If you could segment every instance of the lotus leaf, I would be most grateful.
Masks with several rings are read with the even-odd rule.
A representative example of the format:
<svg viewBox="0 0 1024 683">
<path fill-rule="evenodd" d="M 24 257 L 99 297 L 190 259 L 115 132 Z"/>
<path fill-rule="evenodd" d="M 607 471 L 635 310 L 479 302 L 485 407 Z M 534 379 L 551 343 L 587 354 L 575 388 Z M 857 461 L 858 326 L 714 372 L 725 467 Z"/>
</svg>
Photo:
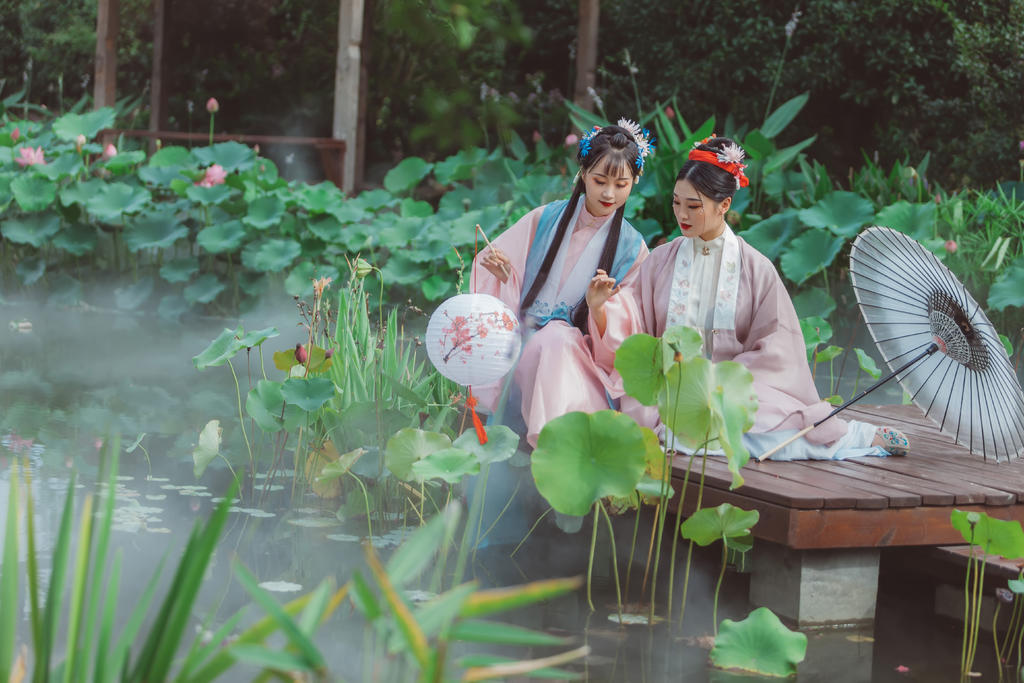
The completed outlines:
<svg viewBox="0 0 1024 683">
<path fill-rule="evenodd" d="M 268 380 L 259 380 L 254 388 L 247 394 L 245 406 L 247 412 L 264 432 L 276 432 L 282 429 L 289 431 L 298 426 L 307 413 L 295 405 L 286 404 L 283 397 L 281 383 Z"/>
<path fill-rule="evenodd" d="M 443 185 L 447 185 L 457 181 L 466 180 L 471 178 L 475 167 L 487 157 L 487 150 L 477 147 L 462 150 L 442 161 L 435 164 L 433 169 L 438 182 Z"/>
<path fill-rule="evenodd" d="M 400 205 L 400 214 L 402 217 L 415 218 L 424 218 L 434 215 L 433 207 L 428 202 L 420 200 L 415 200 L 411 198 L 404 198 Z"/>
<path fill-rule="evenodd" d="M 163 264 L 159 271 L 160 276 L 166 281 L 171 283 L 186 282 L 199 270 L 199 265 L 198 260 L 194 257 L 186 257 L 169 261 Z"/>
<path fill-rule="evenodd" d="M 825 363 L 829 362 L 843 354 L 843 348 L 833 345 L 829 345 L 824 349 L 816 353 L 814 357 L 816 362 Z"/>
<path fill-rule="evenodd" d="M 97 244 L 96 228 L 90 225 L 81 223 L 75 223 L 65 227 L 55 236 L 52 243 L 56 247 L 76 256 L 80 256 L 94 250 Z"/>
<path fill-rule="evenodd" d="M 421 288 L 425 297 L 430 301 L 437 301 L 442 299 L 449 295 L 454 289 L 454 283 L 450 277 L 443 277 L 435 273 L 421 283 Z"/>
<path fill-rule="evenodd" d="M 419 481 L 431 479 L 441 479 L 450 484 L 458 484 L 465 476 L 478 474 L 480 470 L 480 464 L 474 454 L 455 448 L 447 448 L 432 453 L 412 464 L 412 476 Z"/>
<path fill-rule="evenodd" d="M 746 511 L 726 502 L 716 507 L 699 509 L 680 525 L 680 532 L 683 538 L 694 541 L 701 546 L 707 546 L 716 541 L 720 540 L 732 549 L 743 551 L 749 550 L 752 539 L 751 529 L 759 520 L 758 510 Z"/>
<path fill-rule="evenodd" d="M 395 476 L 404 481 L 412 480 L 412 468 L 414 463 L 438 451 L 451 448 L 452 444 L 450 438 L 442 434 L 411 428 L 407 428 L 399 431 L 388 440 L 385 451 L 385 463 L 387 467 Z"/>
<path fill-rule="evenodd" d="M 334 215 L 325 214 L 317 217 L 308 222 L 307 227 L 312 234 L 324 241 L 331 244 L 340 242 L 342 239 L 343 229 L 342 222 Z"/>
<path fill-rule="evenodd" d="M 412 285 L 418 283 L 426 276 L 427 268 L 413 259 L 408 252 L 403 251 L 392 254 L 381 270 L 385 282 L 402 285 Z"/>
<path fill-rule="evenodd" d="M 88 201 L 93 197 L 99 194 L 106 185 L 104 181 L 97 178 L 90 178 L 89 180 L 81 181 L 70 184 L 60 190 L 59 196 L 61 204 L 64 206 L 78 205 L 85 206 Z"/>
<path fill-rule="evenodd" d="M 279 272 L 288 267 L 301 252 L 301 245 L 293 240 L 272 238 L 249 244 L 243 249 L 242 261 L 245 266 L 257 271 L 268 272 Z"/>
<path fill-rule="evenodd" d="M 248 170 L 254 166 L 256 159 L 255 151 L 241 143 L 233 141 L 227 141 L 210 146 L 195 148 L 191 151 L 193 158 L 202 166 L 207 166 L 218 163 L 228 173 Z"/>
<path fill-rule="evenodd" d="M 316 411 L 335 395 L 335 386 L 331 379 L 320 377 L 309 377 L 307 378 L 291 378 L 285 381 L 281 390 L 281 394 L 286 403 L 297 406 L 308 412 Z"/>
<path fill-rule="evenodd" d="M 239 343 L 242 348 L 251 348 L 259 346 L 268 339 L 279 336 L 279 332 L 276 327 L 268 327 L 262 329 L 249 332 L 239 338 Z"/>
<path fill-rule="evenodd" d="M 71 307 L 76 306 L 81 302 L 82 296 L 82 286 L 80 282 L 66 273 L 60 273 L 52 280 L 48 302 L 49 305 L 64 307 Z"/>
<path fill-rule="evenodd" d="M 836 235 L 849 239 L 855 237 L 862 227 L 874 221 L 875 217 L 871 202 L 857 193 L 845 191 L 833 191 L 812 206 L 799 212 L 800 219 L 808 226 L 828 229 Z"/>
<path fill-rule="evenodd" d="M 317 480 L 322 482 L 338 478 L 349 472 L 359 459 L 368 452 L 363 448 L 357 448 L 349 452 L 339 456 L 329 462 L 322 468 Z M 336 454 L 338 450 L 334 446 L 332 442 L 328 441 L 325 445 L 325 450 Z"/>
<path fill-rule="evenodd" d="M 750 245 L 773 261 L 777 260 L 794 238 L 798 234 L 803 230 L 796 210 L 788 209 L 756 223 L 740 234 Z"/>
<path fill-rule="evenodd" d="M 210 367 L 223 365 L 243 347 L 238 339 L 242 332 L 242 327 L 233 330 L 226 327 L 219 336 L 210 343 L 206 349 L 194 356 L 192 360 L 195 367 L 200 370 Z"/>
<path fill-rule="evenodd" d="M 818 288 L 812 288 L 799 293 L 793 297 L 793 304 L 799 318 L 803 318 L 811 316 L 819 316 L 826 319 L 836 308 L 836 302 L 825 290 Z"/>
<path fill-rule="evenodd" d="M 183 294 L 186 300 L 191 304 L 202 303 L 206 304 L 211 302 L 225 289 L 226 285 L 217 278 L 218 277 L 210 272 L 201 276 L 183 290 Z"/>
<path fill-rule="evenodd" d="M 563 175 L 528 174 L 518 179 L 515 183 L 514 188 L 520 202 L 529 206 L 541 206 L 565 196 L 568 192 L 569 178 Z M 630 208 L 639 212 L 638 201 L 630 201 Z"/>
<path fill-rule="evenodd" d="M 189 305 L 182 296 L 175 294 L 171 294 L 162 297 L 158 306 L 158 314 L 162 319 L 176 321 L 188 310 Z"/>
<path fill-rule="evenodd" d="M 86 209 L 98 219 L 105 222 L 116 222 L 125 214 L 132 214 L 137 213 L 143 209 L 151 199 L 150 194 L 145 188 L 118 182 L 109 184 L 102 188 L 85 203 Z"/>
<path fill-rule="evenodd" d="M 384 176 L 384 186 L 386 190 L 396 195 L 409 192 L 419 184 L 433 168 L 433 164 L 429 163 L 418 157 L 412 156 L 404 159 Z"/>
<path fill-rule="evenodd" d="M 0 212 L 4 211 L 13 199 L 13 195 L 10 190 L 10 185 L 13 180 L 19 176 L 8 174 L 0 174 Z"/>
<path fill-rule="evenodd" d="M 376 221 L 375 227 L 378 232 L 381 245 L 392 250 L 404 249 L 409 246 L 417 246 L 416 242 L 424 228 L 424 221 L 418 219 L 390 216 L 386 219 Z M 406 251 L 409 255 L 413 257 L 411 251 Z"/>
<path fill-rule="evenodd" d="M 931 235 L 935 228 L 937 205 L 933 202 L 918 203 L 912 204 L 903 199 L 882 209 L 878 214 L 875 220 L 876 225 L 884 226 L 897 230 L 918 239 Z"/>
<path fill-rule="evenodd" d="M 797 672 L 797 666 L 806 656 L 807 638 L 803 633 L 791 631 L 767 608 L 761 607 L 751 612 L 745 620 L 737 622 L 727 619 L 723 621 L 710 654 L 711 663 L 716 667 L 724 669 L 737 669 L 769 676 L 782 677 L 794 676 Z"/>
<path fill-rule="evenodd" d="M 515 432 L 505 425 L 489 425 L 484 428 L 487 435 L 487 443 L 481 445 L 474 429 L 468 430 L 455 439 L 453 446 L 464 451 L 472 453 L 481 465 L 508 460 L 517 450 L 519 443 L 519 437 Z"/>
<path fill-rule="evenodd" d="M 148 300 L 154 289 L 154 279 L 148 276 L 139 279 L 138 281 L 129 285 L 115 289 L 115 298 L 118 308 L 124 310 L 135 310 Z"/>
<path fill-rule="evenodd" d="M 178 221 L 172 213 L 167 212 L 140 215 L 126 226 L 124 233 L 124 244 L 130 251 L 137 252 L 144 249 L 159 249 L 171 247 L 178 240 L 188 237 L 189 231 L 187 225 Z"/>
<path fill-rule="evenodd" d="M 18 262 L 15 268 L 15 272 L 23 285 L 28 286 L 32 285 L 42 277 L 46 270 L 46 260 L 37 256 L 32 256 L 23 259 Z"/>
<path fill-rule="evenodd" d="M 811 316 L 799 320 L 802 333 L 808 353 L 809 360 L 813 351 L 819 344 L 825 343 L 831 339 L 833 335 L 833 331 L 831 325 L 823 318 L 819 316 Z"/>
<path fill-rule="evenodd" d="M 844 243 L 844 238 L 833 235 L 824 230 L 808 230 L 792 241 L 788 250 L 782 255 L 780 263 L 782 271 L 790 280 L 799 285 L 816 273 L 830 265 L 838 254 Z"/>
<path fill-rule="evenodd" d="M 92 140 L 102 129 L 113 127 L 115 119 L 115 110 L 111 107 L 105 107 L 85 114 L 78 114 L 73 112 L 65 114 L 54 121 L 52 128 L 54 133 L 59 139 L 69 142 L 75 141 L 79 135 L 84 135 L 86 139 Z"/>
<path fill-rule="evenodd" d="M 507 209 L 500 200 L 498 187 L 481 185 L 471 188 L 459 184 L 455 189 L 443 195 L 439 203 L 438 215 L 441 216 L 457 218 L 470 210 L 483 210 L 490 207 L 504 211 Z"/>
<path fill-rule="evenodd" d="M 396 204 L 398 200 L 393 194 L 386 190 L 378 188 L 373 190 L 364 191 L 355 198 L 349 201 L 365 211 L 375 212 L 383 208 L 387 208 Z"/>
<path fill-rule="evenodd" d="M 656 405 L 659 394 L 664 386 L 665 374 L 674 362 L 676 352 L 686 359 L 699 354 L 702 344 L 699 333 L 691 328 L 680 326 L 666 330 L 661 339 L 644 334 L 636 334 L 627 338 L 616 353 L 615 364 L 616 370 L 623 376 L 625 392 L 645 405 Z"/>
<path fill-rule="evenodd" d="M 867 354 L 862 348 L 854 348 L 855 354 L 858 360 L 858 364 L 860 369 L 874 379 L 879 379 L 881 372 L 873 358 L 867 355 Z"/>
<path fill-rule="evenodd" d="M 241 245 L 246 235 L 246 231 L 240 220 L 230 220 L 225 222 L 215 224 L 205 228 L 198 233 L 196 240 L 200 247 L 210 253 L 220 253 L 237 250 Z"/>
<path fill-rule="evenodd" d="M 264 230 L 278 224 L 285 211 L 285 206 L 283 201 L 275 195 L 267 195 L 254 200 L 248 206 L 248 213 L 242 220 L 245 224 L 260 230 Z"/>
<path fill-rule="evenodd" d="M 194 184 L 188 185 L 185 189 L 185 196 L 198 204 L 205 206 L 212 206 L 220 204 L 228 199 L 235 190 L 230 186 L 226 184 L 215 185 L 211 187 L 206 187 Z"/>
<path fill-rule="evenodd" d="M 104 168 L 114 175 L 121 175 L 126 173 L 132 169 L 132 168 L 146 159 L 146 153 L 143 151 L 131 151 L 129 152 L 120 152 L 108 160 L 103 164 Z M 73 159 L 77 157 L 67 157 Z"/>
<path fill-rule="evenodd" d="M 304 298 L 313 296 L 313 280 L 322 277 L 328 277 L 337 282 L 339 278 L 338 270 L 333 267 L 315 263 L 308 261 L 304 261 L 291 270 L 284 283 L 285 290 L 289 295 Z"/>
<path fill-rule="evenodd" d="M 154 168 L 169 168 L 189 165 L 191 162 L 191 152 L 187 148 L 180 146 L 166 146 L 154 153 L 150 158 L 148 162 L 148 166 Z"/>
<path fill-rule="evenodd" d="M 170 187 L 173 181 L 182 180 L 181 167 L 174 166 L 162 167 L 145 166 L 138 170 L 138 176 L 143 182 L 162 187 Z"/>
<path fill-rule="evenodd" d="M 629 417 L 609 409 L 594 413 L 572 412 L 550 421 L 542 430 L 531 459 L 532 471 L 538 490 L 556 511 L 571 515 L 584 515 L 596 501 L 605 496 L 627 496 L 634 490 L 646 468 L 644 437 L 640 427 Z"/>
<path fill-rule="evenodd" d="M 51 180 L 58 181 L 80 173 L 83 169 L 83 164 L 81 159 L 77 156 L 65 154 L 55 158 L 52 162 L 48 162 L 45 166 L 35 166 L 33 170 Z"/>
<path fill-rule="evenodd" d="M 1009 306 L 1020 307 L 1024 306 L 1024 255 L 1014 260 L 995 280 L 990 288 L 987 302 L 989 307 L 1000 312 Z"/>
<path fill-rule="evenodd" d="M 1024 557 L 1024 532 L 1019 521 L 995 519 L 984 513 L 971 513 L 960 510 L 955 510 L 950 514 L 953 527 L 958 530 L 967 542 L 980 547 L 986 554 L 997 555 L 1006 559 L 1015 559 Z"/>
<path fill-rule="evenodd" d="M 40 248 L 61 229 L 61 219 L 57 214 L 49 213 L 37 214 L 16 218 L 9 218 L 0 223 L 0 232 L 6 240 L 19 244 L 27 244 L 33 247 Z"/>
<path fill-rule="evenodd" d="M 10 189 L 16 202 L 23 211 L 32 213 L 41 211 L 48 207 L 56 198 L 57 187 L 56 183 L 36 173 L 26 173 L 13 180 L 10 184 Z"/>
<path fill-rule="evenodd" d="M 333 362 L 333 358 L 327 358 L 325 349 L 318 346 L 314 345 L 309 353 L 309 360 L 307 366 L 308 372 L 312 374 L 326 372 L 331 366 Z M 275 367 L 290 375 L 295 367 L 299 365 L 299 361 L 296 357 L 294 348 L 273 353 L 273 360 Z M 303 348 L 309 348 L 309 344 L 303 344 Z"/>
<path fill-rule="evenodd" d="M 200 432 L 197 445 L 193 451 L 194 475 L 197 479 L 201 477 L 207 467 L 219 453 L 222 437 L 222 429 L 218 420 L 214 419 L 209 421 Z"/>
<path fill-rule="evenodd" d="M 311 214 L 317 214 L 330 213 L 343 205 L 344 197 L 339 189 L 331 183 L 323 182 L 317 185 L 306 185 L 301 187 L 295 195 L 299 205 Z"/>
</svg>

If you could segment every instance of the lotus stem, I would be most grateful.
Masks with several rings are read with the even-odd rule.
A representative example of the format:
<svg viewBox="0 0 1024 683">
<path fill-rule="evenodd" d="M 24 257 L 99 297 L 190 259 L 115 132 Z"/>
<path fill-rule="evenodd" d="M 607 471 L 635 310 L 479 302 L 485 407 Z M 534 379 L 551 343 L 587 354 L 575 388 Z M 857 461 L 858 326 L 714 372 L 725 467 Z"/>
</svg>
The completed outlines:
<svg viewBox="0 0 1024 683">
<path fill-rule="evenodd" d="M 231 372 L 235 384 L 238 410 L 240 419 L 240 427 L 242 431 L 243 438 L 247 448 L 250 462 L 250 466 L 254 471 L 255 463 L 253 452 L 244 425 L 244 415 L 242 409 L 241 397 L 240 392 L 240 388 L 237 375 L 229 358 L 227 364 Z"/>
<path fill-rule="evenodd" d="M 1001 602 L 997 600 L 993 616 L 992 627 L 994 646 L 997 662 L 998 679 L 1001 683 L 1003 679 L 1003 664 L 997 627 L 998 617 L 1001 607 Z"/>
<path fill-rule="evenodd" d="M 685 497 L 693 462 L 693 458 L 691 457 L 688 464 L 683 483 L 680 490 L 680 498 L 677 504 L 677 512 L 674 526 L 673 527 L 673 540 L 671 552 L 668 605 L 668 611 L 667 618 L 671 625 L 674 582 L 674 572 L 677 550 L 677 545 L 680 534 L 679 530 L 681 523 L 682 512 L 685 501 Z M 685 603 L 681 607 L 680 628 L 682 624 L 682 613 L 685 608 Z M 690 570 L 688 565 L 687 572 Z"/>
<path fill-rule="evenodd" d="M 546 511 L 541 514 L 531 527 L 523 538 L 516 547 L 510 554 L 510 558 L 515 556 L 515 555 L 546 515 L 550 513 L 553 508 L 549 507 Z"/>
<path fill-rule="evenodd" d="M 638 494 L 637 506 L 636 511 L 630 552 L 627 567 L 627 571 L 625 585 L 625 601 L 628 602 L 632 566 L 635 553 L 637 539 L 641 506 L 642 506 L 642 497 Z"/>
<path fill-rule="evenodd" d="M 505 505 L 479 540 L 481 541 L 485 539 L 501 519 L 510 506 L 518 492 L 521 483 L 518 481 L 516 486 Z"/>
<path fill-rule="evenodd" d="M 591 590 L 592 582 L 593 565 L 595 552 L 598 524 L 598 511 L 599 501 L 595 501 L 593 528 L 589 554 L 587 577 L 587 601 L 592 613 L 595 609 L 592 599 L 592 594 Z"/>
<path fill-rule="evenodd" d="M 373 539 L 371 513 L 367 489 L 362 481 L 353 473 L 350 470 L 346 473 L 353 478 L 361 488 L 363 493 L 366 513 L 367 517 L 368 533 L 371 544 Z"/>
<path fill-rule="evenodd" d="M 651 565 L 656 533 L 656 527 L 659 514 L 662 503 L 659 501 L 655 510 L 648 550 L 641 590 L 641 597 L 646 593 L 647 583 Z"/>
<path fill-rule="evenodd" d="M 617 556 L 613 527 L 607 511 L 599 500 L 596 505 L 604 515 L 608 528 L 612 552 L 612 559 L 613 575 L 615 583 L 617 599 L 617 608 L 620 626 L 622 623 L 622 596 L 619 579 Z"/>
<path fill-rule="evenodd" d="M 727 555 L 728 547 L 723 537 L 722 560 L 721 567 L 715 590 L 713 602 L 713 633 L 717 638 L 718 632 L 718 626 L 717 611 L 720 592 L 721 587 L 724 577 L 727 561 Z"/>
</svg>

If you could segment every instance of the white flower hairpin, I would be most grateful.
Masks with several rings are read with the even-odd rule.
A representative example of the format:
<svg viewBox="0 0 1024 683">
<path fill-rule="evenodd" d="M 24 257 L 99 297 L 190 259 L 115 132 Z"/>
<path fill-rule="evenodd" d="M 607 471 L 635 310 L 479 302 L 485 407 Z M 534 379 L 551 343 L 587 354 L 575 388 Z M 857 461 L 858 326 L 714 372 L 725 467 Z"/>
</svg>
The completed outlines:
<svg viewBox="0 0 1024 683">
<path fill-rule="evenodd" d="M 616 124 L 630 133 L 637 145 L 639 152 L 636 163 L 638 169 L 642 175 L 645 158 L 655 150 L 654 139 L 651 135 L 649 130 L 641 127 L 638 123 L 626 118 L 620 118 Z"/>
</svg>

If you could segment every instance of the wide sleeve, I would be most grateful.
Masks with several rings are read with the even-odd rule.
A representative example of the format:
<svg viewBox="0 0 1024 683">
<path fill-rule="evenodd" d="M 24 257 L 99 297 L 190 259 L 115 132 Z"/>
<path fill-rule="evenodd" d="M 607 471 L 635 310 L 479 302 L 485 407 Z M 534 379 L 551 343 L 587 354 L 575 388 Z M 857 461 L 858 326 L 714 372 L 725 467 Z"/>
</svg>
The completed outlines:
<svg viewBox="0 0 1024 683">
<path fill-rule="evenodd" d="M 501 300 L 518 315 L 528 252 L 535 235 L 544 207 L 538 207 L 528 213 L 499 236 L 492 241 L 494 247 L 504 252 L 511 262 L 511 272 L 507 280 L 503 282 L 480 264 L 481 258 L 488 252 L 489 247 L 480 251 L 474 259 L 472 267 L 470 283 L 471 292 L 489 294 Z"/>
</svg>

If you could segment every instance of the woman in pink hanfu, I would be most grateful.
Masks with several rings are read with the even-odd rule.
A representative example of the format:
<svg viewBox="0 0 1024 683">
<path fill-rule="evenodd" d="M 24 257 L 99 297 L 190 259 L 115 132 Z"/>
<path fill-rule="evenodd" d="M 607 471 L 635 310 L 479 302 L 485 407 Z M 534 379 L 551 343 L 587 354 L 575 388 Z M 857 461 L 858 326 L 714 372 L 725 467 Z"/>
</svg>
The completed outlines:
<svg viewBox="0 0 1024 683">
<path fill-rule="evenodd" d="M 594 362 L 593 345 L 588 326 L 588 302 L 602 302 L 617 295 L 618 288 L 633 281 L 648 251 L 641 234 L 623 218 L 625 203 L 642 172 L 644 160 L 653 147 L 649 133 L 631 121 L 620 119 L 618 124 L 593 129 L 581 138 L 577 156 L 580 166 L 571 197 L 532 210 L 492 242 L 474 261 L 472 274 L 474 291 L 494 295 L 519 314 L 526 336 L 518 364 L 508 377 L 494 384 L 472 389 L 486 409 L 501 411 L 506 390 L 511 414 L 520 407 L 528 444 L 535 446 L 542 427 L 551 419 L 572 411 L 594 411 L 609 408 L 609 399 L 622 396 L 621 381 L 613 370 L 602 369 Z M 507 415 L 505 421 L 515 422 L 513 415 Z"/>
<path fill-rule="evenodd" d="M 772 262 L 734 233 L 724 220 L 737 188 L 747 185 L 743 150 L 729 138 L 711 137 L 696 145 L 678 174 L 671 201 L 682 235 L 653 251 L 643 265 L 638 278 L 604 306 L 607 331 L 596 338 L 595 358 L 606 371 L 614 365 L 615 341 L 637 331 L 659 336 L 668 328 L 679 325 L 692 326 L 702 334 L 704 355 L 715 362 L 730 360 L 743 364 L 752 374 L 759 404 L 753 428 L 744 436 L 744 445 L 755 457 L 826 416 L 833 407 L 819 398 L 807 363 L 804 338 L 792 302 Z M 773 455 L 773 459 L 838 459 L 866 455 L 906 454 L 909 443 L 899 431 L 859 422 L 832 418 Z M 643 425 L 662 431 L 657 410 L 624 396 L 621 409 Z"/>
</svg>

